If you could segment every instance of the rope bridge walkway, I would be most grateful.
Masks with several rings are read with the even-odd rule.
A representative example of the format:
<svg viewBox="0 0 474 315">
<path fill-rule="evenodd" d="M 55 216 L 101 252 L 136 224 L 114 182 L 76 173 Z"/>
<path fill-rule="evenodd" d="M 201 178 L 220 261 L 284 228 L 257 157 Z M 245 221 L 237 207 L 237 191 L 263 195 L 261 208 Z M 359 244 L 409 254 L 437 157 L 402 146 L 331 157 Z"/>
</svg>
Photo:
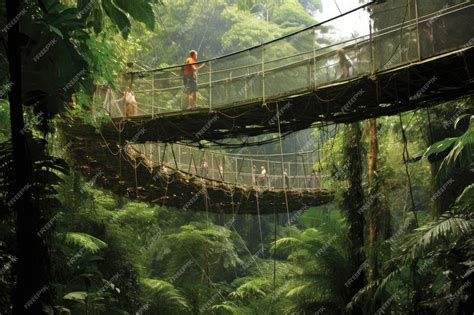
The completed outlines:
<svg viewBox="0 0 474 315">
<path fill-rule="evenodd" d="M 178 208 L 184 211 L 189 210 L 236 214 L 267 214 L 293 212 L 328 203 L 334 199 L 334 193 L 326 189 L 320 189 L 320 183 L 324 175 L 318 172 L 312 171 L 314 152 L 303 152 L 295 154 L 264 156 L 233 155 L 216 152 L 199 150 L 188 146 L 151 143 L 145 144 L 135 144 L 129 143 L 121 146 L 115 141 L 106 141 L 92 126 L 84 125 L 77 129 L 78 122 L 65 122 L 60 126 L 66 143 L 71 143 L 68 153 L 73 162 L 89 180 L 90 185 L 96 184 L 119 195 L 138 200 Z M 266 168 L 267 176 L 261 176 L 260 167 Z M 283 168 L 286 176 L 281 175 Z"/>
<path fill-rule="evenodd" d="M 474 92 L 472 75 L 474 68 L 474 27 L 471 20 L 474 13 L 472 1 L 453 0 L 439 9 L 429 0 L 401 1 L 394 9 L 392 0 L 376 5 L 378 9 L 367 22 L 370 32 L 323 47 L 318 44 L 318 38 L 325 36 L 320 31 L 322 23 L 273 41 L 239 52 L 205 61 L 198 77 L 198 99 L 196 108 L 185 110 L 181 66 L 131 72 L 126 75 L 127 81 L 138 102 L 138 114 L 124 118 L 124 104 L 114 101 L 122 96 L 105 88 L 98 91 L 96 97 L 104 100 L 112 121 L 102 123 L 101 130 L 108 139 L 116 132 L 115 126 L 121 124 L 122 139 L 127 140 L 144 131 L 134 142 L 179 142 L 198 143 L 203 140 L 212 141 L 233 137 L 250 136 L 279 131 L 284 134 L 325 123 L 347 123 L 434 105 L 440 102 L 455 99 Z M 350 27 L 351 16 L 360 13 L 360 8 L 332 19 L 332 22 Z M 390 26 L 374 30 L 373 21 L 387 16 L 390 11 Z M 277 114 L 281 124 L 275 123 Z"/>
<path fill-rule="evenodd" d="M 100 123 L 99 132 L 93 127 L 80 121 L 64 122 L 62 127 L 66 140 L 75 144 L 69 152 L 75 163 L 91 181 L 120 195 L 135 199 L 188 210 L 228 213 L 271 214 L 295 211 L 328 203 L 334 199 L 334 192 L 319 187 L 326 174 L 314 170 L 313 152 L 304 152 L 288 155 L 283 153 L 282 136 L 320 124 L 352 122 L 428 106 L 473 93 L 474 27 L 470 21 L 474 13 L 472 1 L 455 0 L 437 9 L 430 0 L 402 1 L 397 8 L 391 0 L 379 5 L 368 23 L 371 32 L 324 47 L 318 46 L 318 36 L 323 36 L 319 29 L 320 24 L 250 49 L 206 61 L 199 75 L 199 95 L 197 108 L 184 110 L 183 102 L 181 66 L 127 73 L 129 85 L 138 102 L 138 114 L 124 118 L 124 105 L 116 100 L 124 97 L 106 87 L 96 91 L 94 104 L 103 103 L 102 108 L 93 108 L 93 115 Z M 248 139 L 239 143 L 217 141 L 224 139 L 256 136 L 264 133 L 279 133 L 275 139 L 280 141 L 280 154 L 273 157 L 233 155 L 195 149 L 192 145 L 207 146 L 211 143 L 219 145 L 247 146 Z M 390 12 L 390 26 L 374 30 L 372 23 L 383 11 Z M 351 25 L 346 21 L 358 9 L 331 20 L 342 25 Z"/>
</svg>

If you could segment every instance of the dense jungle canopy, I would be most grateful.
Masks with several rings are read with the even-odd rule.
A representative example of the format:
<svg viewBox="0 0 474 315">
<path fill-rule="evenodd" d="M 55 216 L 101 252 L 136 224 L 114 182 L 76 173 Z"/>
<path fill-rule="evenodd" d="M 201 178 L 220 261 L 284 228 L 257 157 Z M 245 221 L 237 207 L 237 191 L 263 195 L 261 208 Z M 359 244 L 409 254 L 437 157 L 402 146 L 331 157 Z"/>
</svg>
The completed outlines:
<svg viewBox="0 0 474 315">
<path fill-rule="evenodd" d="M 450 0 L 391 0 L 375 2 L 356 0 L 8 0 L 0 2 L 0 279 L 0 314 L 472 314 L 474 270 L 474 102 L 472 90 L 451 100 L 392 115 L 346 124 L 326 123 L 280 137 L 278 133 L 267 133 L 252 137 L 252 142 L 264 144 L 248 146 L 241 138 L 225 139 L 233 148 L 208 148 L 204 133 L 214 125 L 212 121 L 199 132 L 202 142 L 185 152 L 195 152 L 193 160 L 177 161 L 168 144 L 151 153 L 164 177 L 153 177 L 149 186 L 140 187 L 138 177 L 130 187 L 122 176 L 122 153 L 134 161 L 138 153 L 106 147 L 99 132 L 101 123 L 113 121 L 102 109 L 105 99 L 98 91 L 122 91 L 129 79 L 122 74 L 183 65 L 191 49 L 199 51 L 199 60 L 207 60 L 245 50 L 301 30 L 363 5 L 346 24 L 326 23 L 310 30 L 311 41 L 288 40 L 266 55 L 270 58 L 320 49 L 359 37 L 365 28 L 371 33 L 429 14 L 431 19 L 397 34 L 398 43 L 374 42 L 369 58 L 391 60 L 383 64 L 386 70 L 395 58 L 412 58 L 410 47 L 416 48 L 421 59 L 425 47 L 415 44 L 422 34 L 434 39 L 433 51 L 462 34 L 471 21 L 454 22 L 459 31 L 439 36 L 445 27 L 442 10 L 472 6 L 472 1 Z M 171 189 L 173 196 L 153 196 L 147 201 L 136 197 L 164 179 L 178 179 L 186 187 L 203 183 L 204 191 L 183 200 L 184 208 L 166 205 L 166 198 L 185 196 Z M 206 186 L 219 181 L 232 212 L 209 209 Z M 230 194 L 240 189 L 257 202 L 255 214 L 233 213 L 236 202 Z M 309 199 L 316 189 L 326 197 L 318 206 L 289 207 L 295 195 Z M 92 138 L 67 134 L 63 126 L 79 120 L 95 131 Z M 328 76 L 344 76 L 344 63 L 337 61 Z M 279 195 L 280 205 L 265 203 L 265 194 Z M 281 89 L 302 77 L 281 78 Z M 183 92 L 172 93 L 170 99 L 186 102 Z M 198 96 L 198 103 L 210 98 L 204 90 Z M 130 150 L 134 141 L 124 141 L 115 139 Z M 168 71 L 181 81 L 181 69 Z M 367 19 L 367 26 L 357 25 L 357 19 Z M 472 47 L 474 30 L 465 47 Z M 260 62 L 250 51 L 248 60 Z M 145 97 L 137 96 L 139 109 Z M 186 171 L 172 173 L 175 166 Z M 270 124 L 280 124 L 278 115 Z M 335 61 L 337 52 L 328 50 Z M 348 67 L 363 65 L 360 60 Z M 197 197 L 205 200 L 200 208 Z"/>
</svg>

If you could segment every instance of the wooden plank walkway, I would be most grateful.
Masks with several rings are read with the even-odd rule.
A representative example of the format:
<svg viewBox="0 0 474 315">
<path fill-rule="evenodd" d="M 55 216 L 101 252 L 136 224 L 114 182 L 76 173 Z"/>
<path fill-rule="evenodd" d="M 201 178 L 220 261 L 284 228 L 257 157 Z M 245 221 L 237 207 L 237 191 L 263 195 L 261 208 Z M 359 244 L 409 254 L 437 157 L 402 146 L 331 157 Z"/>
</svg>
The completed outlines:
<svg viewBox="0 0 474 315">
<path fill-rule="evenodd" d="M 176 208 L 182 211 L 206 211 L 206 206 L 209 212 L 234 214 L 257 214 L 257 195 L 260 214 L 286 213 L 285 197 L 282 189 L 266 189 L 243 185 L 234 185 L 229 183 L 197 177 L 185 172 L 165 167 L 147 167 L 147 161 L 139 156 L 131 157 L 126 155 L 114 154 L 118 149 L 117 143 L 113 141 L 107 144 L 101 136 L 91 126 L 74 122 L 62 123 L 60 127 L 66 143 L 71 143 L 68 154 L 73 166 L 81 171 L 86 177 L 90 178 L 90 183 L 111 191 L 116 194 L 132 199 Z M 287 191 L 289 211 L 292 212 L 328 203 L 334 199 L 334 193 L 324 189 L 298 189 Z"/>
<path fill-rule="evenodd" d="M 107 139 L 117 138 L 117 125 L 122 129 L 121 141 L 133 139 L 135 143 L 153 142 L 162 142 L 171 143 L 181 141 L 194 143 L 204 140 L 216 140 L 277 132 L 279 127 L 275 124 L 277 105 L 281 108 L 288 104 L 280 116 L 282 133 L 287 133 L 322 124 L 333 123 L 346 123 L 408 111 L 418 108 L 428 107 L 474 93 L 474 82 L 472 78 L 474 71 L 474 47 L 470 46 L 418 62 L 379 72 L 374 75 L 365 75 L 352 79 L 334 83 L 288 97 L 267 100 L 264 106 L 260 101 L 244 104 L 231 104 L 227 107 L 211 111 L 201 108 L 180 112 L 166 113 L 153 116 L 136 116 L 128 119 L 116 118 L 111 122 L 102 125 L 101 130 Z"/>
</svg>

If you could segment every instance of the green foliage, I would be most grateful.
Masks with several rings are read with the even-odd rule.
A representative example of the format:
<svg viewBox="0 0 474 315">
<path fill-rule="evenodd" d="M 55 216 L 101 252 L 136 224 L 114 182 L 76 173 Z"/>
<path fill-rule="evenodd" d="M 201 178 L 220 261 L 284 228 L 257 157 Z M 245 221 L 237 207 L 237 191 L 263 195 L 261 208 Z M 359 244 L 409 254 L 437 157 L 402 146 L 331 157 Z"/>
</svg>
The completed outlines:
<svg viewBox="0 0 474 315">
<path fill-rule="evenodd" d="M 72 244 L 85 249 L 91 252 L 91 253 L 95 253 L 104 248 L 107 247 L 107 244 L 101 240 L 91 235 L 83 233 L 69 232 L 62 235 L 60 233 L 59 237 L 64 237 L 66 244 Z"/>
<path fill-rule="evenodd" d="M 341 216 L 334 213 L 330 216 L 321 215 L 313 217 L 318 228 L 309 228 L 295 236 L 279 239 L 274 245 L 276 249 L 287 253 L 289 259 L 294 262 L 296 267 L 291 288 L 286 292 L 286 296 L 296 303 L 291 310 L 292 312 L 315 312 L 323 306 L 333 312 L 340 312 L 343 305 L 347 302 L 348 294 L 345 283 L 351 276 L 349 269 L 349 259 L 346 249 L 346 226 Z"/>
<path fill-rule="evenodd" d="M 265 297 L 268 290 L 271 286 L 270 280 L 263 278 L 251 278 L 251 279 L 240 285 L 236 290 L 229 294 L 229 297 L 233 299 L 239 299 L 244 301 L 252 298 L 256 299 Z"/>
<path fill-rule="evenodd" d="M 471 116 L 470 124 L 466 132 L 458 138 L 456 140 L 453 144 L 452 150 L 448 154 L 441 164 L 439 172 L 439 180 L 442 182 L 446 181 L 449 178 L 450 174 L 453 174 L 455 170 L 463 170 L 472 171 L 474 164 L 474 116 Z"/>
<path fill-rule="evenodd" d="M 474 248 L 472 238 L 474 233 L 472 219 L 472 203 L 474 192 L 472 183 L 460 182 L 465 185 L 455 198 L 455 202 L 438 217 L 424 222 L 421 226 L 411 231 L 406 231 L 399 239 L 391 240 L 394 250 L 391 259 L 386 260 L 386 269 L 385 276 L 362 289 L 352 300 L 349 307 L 363 296 L 375 290 L 377 296 L 389 298 L 395 296 L 410 296 L 411 298 L 400 303 L 393 303 L 392 311 L 396 312 L 405 313 L 415 308 L 419 311 L 430 312 L 441 314 L 454 314 L 466 312 L 469 307 L 468 301 L 472 298 L 472 293 L 460 289 L 465 287 L 472 279 L 471 273 Z M 436 142 L 426 150 L 424 156 L 434 163 L 443 158 L 438 173 L 438 180 L 444 180 L 462 172 L 472 172 L 472 122 L 465 133 L 458 137 L 452 137 Z M 446 187 L 442 187 L 435 197 L 443 194 Z"/>
<path fill-rule="evenodd" d="M 190 308 L 186 299 L 171 283 L 161 280 L 146 278 L 142 280 L 144 287 L 144 291 L 150 304 L 148 306 L 143 314 L 184 314 L 189 312 Z"/>
</svg>

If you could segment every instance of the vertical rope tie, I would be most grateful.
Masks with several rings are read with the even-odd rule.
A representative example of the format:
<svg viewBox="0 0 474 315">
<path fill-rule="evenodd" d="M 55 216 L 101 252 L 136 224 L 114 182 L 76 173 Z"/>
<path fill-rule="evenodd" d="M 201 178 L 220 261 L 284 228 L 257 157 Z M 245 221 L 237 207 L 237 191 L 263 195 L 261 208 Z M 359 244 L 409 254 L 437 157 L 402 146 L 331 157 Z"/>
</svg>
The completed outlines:
<svg viewBox="0 0 474 315">
<path fill-rule="evenodd" d="M 285 204 L 287 213 L 288 224 L 290 224 L 290 218 L 288 201 L 287 190 L 284 171 L 284 165 L 283 150 L 282 137 L 281 132 L 280 117 L 279 104 L 277 103 L 277 118 L 279 137 L 280 153 L 281 163 L 281 167 L 283 187 L 285 200 Z M 288 229 L 289 233 L 289 237 L 291 237 L 291 231 L 292 230 Z M 303 167 L 304 169 L 304 164 Z"/>
<path fill-rule="evenodd" d="M 138 200 L 138 182 L 137 169 L 139 165 L 138 163 L 137 165 L 137 161 L 135 158 L 134 163 L 134 172 L 135 188 L 136 197 Z"/>
<path fill-rule="evenodd" d="M 261 220 L 259 202 L 259 197 L 258 192 L 259 191 L 255 190 L 256 201 L 257 211 L 258 223 L 259 227 L 260 241 L 262 253 L 264 250 L 263 235 L 262 231 Z"/>
<path fill-rule="evenodd" d="M 403 154 L 402 154 L 408 183 L 409 187 L 409 191 L 412 205 L 412 209 L 417 227 L 418 227 L 418 220 L 416 212 L 416 206 L 412 187 L 412 183 L 410 174 L 408 166 L 409 154 L 407 146 L 407 140 L 405 130 L 403 126 L 403 123 L 401 114 L 400 112 L 399 117 L 401 127 L 403 144 Z"/>
</svg>

